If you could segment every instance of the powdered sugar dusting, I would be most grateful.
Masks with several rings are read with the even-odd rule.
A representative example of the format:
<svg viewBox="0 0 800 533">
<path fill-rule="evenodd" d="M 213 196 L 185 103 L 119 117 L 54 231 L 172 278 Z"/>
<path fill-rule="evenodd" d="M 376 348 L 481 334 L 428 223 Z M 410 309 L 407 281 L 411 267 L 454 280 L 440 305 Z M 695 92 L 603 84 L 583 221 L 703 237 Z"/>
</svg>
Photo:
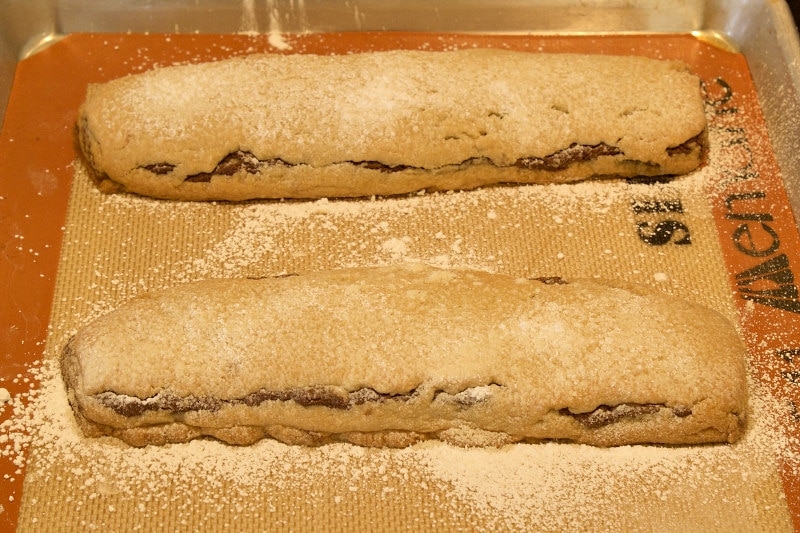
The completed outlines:
<svg viewBox="0 0 800 533">
<path fill-rule="evenodd" d="M 30 451 L 29 481 L 39 487 L 51 478 L 70 488 L 71 504 L 82 508 L 83 526 L 105 527 L 122 514 L 139 525 L 156 520 L 169 521 L 165 508 L 191 518 L 182 529 L 208 528 L 221 521 L 232 524 L 234 514 L 297 528 L 300 519 L 289 510 L 287 501 L 311 505 L 307 521 L 315 518 L 314 510 L 329 504 L 348 511 L 389 503 L 422 510 L 416 520 L 428 529 L 451 529 L 452 524 L 478 524 L 500 530 L 521 530 L 534 523 L 543 531 L 618 529 L 623 526 L 619 506 L 639 505 L 663 513 L 704 503 L 686 499 L 702 497 L 718 511 L 690 514 L 709 531 L 726 529 L 734 510 L 759 521 L 771 510 L 746 503 L 751 485 L 776 488 L 775 498 L 781 498 L 775 465 L 795 462 L 787 436 L 777 429 L 782 404 L 757 389 L 752 401 L 751 428 L 737 445 L 675 448 L 639 446 L 605 449 L 558 443 L 507 446 L 502 449 L 462 449 L 439 443 L 428 443 L 401 450 L 375 450 L 340 444 L 308 449 L 266 440 L 242 449 L 203 439 L 180 445 L 131 449 L 110 438 L 87 439 L 78 434 L 54 358 L 74 327 L 74 312 L 87 319 L 142 291 L 201 278 L 280 274 L 300 270 L 420 260 L 446 266 L 466 266 L 531 275 L 597 273 L 597 262 L 589 261 L 593 271 L 581 271 L 583 263 L 559 256 L 560 250 L 603 256 L 618 249 L 620 240 L 637 238 L 633 230 L 616 229 L 608 235 L 586 232 L 587 220 L 626 219 L 631 201 L 644 196 L 694 198 L 712 170 L 706 169 L 673 183 L 647 186 L 620 182 L 490 189 L 362 200 L 231 204 L 177 204 L 127 196 L 104 196 L 79 181 L 76 191 L 98 218 L 87 227 L 68 227 L 64 252 L 91 265 L 94 280 L 87 301 L 58 301 L 53 314 L 68 324 L 54 323 L 47 363 L 29 370 L 42 386 L 10 402 L 13 414 L 0 430 L 3 453 L 25 468 L 25 451 Z M 127 221 L 135 212 L 175 231 L 193 231 L 186 255 L 152 254 L 146 269 L 129 271 L 123 276 L 107 266 L 107 256 L 87 257 L 86 240 L 113 235 L 124 254 L 135 255 L 155 242 L 114 221 Z M 675 292 L 695 295 L 691 286 L 681 286 L 680 266 L 660 265 L 657 274 L 670 273 L 663 281 L 642 263 L 640 276 L 653 284 L 675 283 Z M 487 234 L 521 246 L 538 245 L 537 272 L 518 261 L 532 252 L 513 254 Z M 549 252 L 545 238 L 530 231 L 558 231 L 562 238 Z M 632 266 L 610 258 L 605 275 Z M 31 513 L 41 511 L 33 501 L 24 507 Z M 34 518 L 44 525 L 47 512 Z M 420 503 L 419 494 L 427 494 L 430 499 Z"/>
<path fill-rule="evenodd" d="M 707 186 L 727 178 L 726 169 L 736 166 L 725 127 L 711 128 L 709 165 L 692 174 L 668 183 L 647 185 L 617 181 L 581 183 L 563 186 L 498 187 L 461 193 L 420 193 L 391 198 L 233 204 L 193 204 L 164 202 L 124 195 L 104 196 L 94 190 L 79 166 L 76 175 L 73 213 L 83 213 L 82 224 L 68 225 L 63 252 L 74 262 L 59 271 L 62 294 L 55 304 L 45 362 L 17 377 L 39 387 L 0 397 L 0 456 L 13 462 L 27 482 L 22 521 L 39 530 L 144 530 L 156 528 L 180 531 L 265 529 L 303 530 L 333 518 L 346 529 L 370 529 L 556 531 L 636 530 L 729 531 L 753 522 L 790 529 L 777 472 L 778 466 L 796 470 L 798 444 L 780 429 L 790 416 L 786 401 L 753 384 L 749 430 L 736 445 L 675 447 L 635 446 L 607 449 L 560 443 L 512 445 L 499 449 L 461 449 L 433 441 L 401 450 L 366 449 L 342 443 L 309 449 L 266 440 L 242 449 L 206 439 L 171 446 L 131 449 L 110 438 L 88 439 L 78 433 L 54 359 L 76 327 L 142 292 L 209 277 L 262 276 L 326 268 L 422 261 L 441 266 L 464 266 L 524 276 L 598 277 L 644 283 L 712 306 L 736 319 L 728 294 L 710 290 L 704 278 L 685 273 L 700 271 L 724 274 L 713 224 L 692 223 L 692 247 L 646 248 L 638 232 L 639 224 L 659 221 L 635 207 L 663 200 L 680 201 L 687 217 L 708 217 Z M 388 525 L 374 520 L 380 507 L 402 509 L 401 521 Z M 69 509 L 56 524 L 48 507 L 54 500 Z M 142 234 L 131 218 L 145 218 L 151 232 Z M 48 494 L 48 485 L 65 491 L 58 499 Z M 488 391 L 477 389 L 469 393 L 479 400 Z M 257 22 L 243 19 L 243 31 Z M 108 247 L 90 247 L 94 242 L 109 242 Z M 269 36 L 280 48 L 280 35 Z"/>
<path fill-rule="evenodd" d="M 624 523 L 619 507 L 648 506 L 650 524 L 659 524 L 669 506 L 703 509 L 704 517 L 693 516 L 691 523 L 703 525 L 705 531 L 723 530 L 731 524 L 726 514 L 737 508 L 738 517 L 751 518 L 773 511 L 757 506 L 748 509 L 751 484 L 764 484 L 763 473 L 776 472 L 778 465 L 797 462 L 789 453 L 788 437 L 780 432 L 775 401 L 758 392 L 752 399 L 751 427 L 738 444 L 692 447 L 628 446 L 608 449 L 560 443 L 513 445 L 502 448 L 463 449 L 432 441 L 401 450 L 367 449 L 342 443 L 312 449 L 265 440 L 248 447 L 235 447 L 208 440 L 161 447 L 129 448 L 110 438 L 85 439 L 76 428 L 55 361 L 49 361 L 29 372 L 42 386 L 28 394 L 27 405 L 14 404 L 14 416 L 2 426 L 0 445 L 4 456 L 31 451 L 29 476 L 37 485 L 46 484 L 51 475 L 69 483 L 72 505 L 104 508 L 100 516 L 87 516 L 85 526 L 107 527 L 116 506 L 130 505 L 130 527 L 160 516 L 164 506 L 193 515 L 193 520 L 208 525 L 222 516 L 230 519 L 231 509 L 246 515 L 249 497 L 261 502 L 266 512 L 281 520 L 282 494 L 304 494 L 309 498 L 327 498 L 346 508 L 365 498 L 373 502 L 395 503 L 413 489 L 438 498 L 439 519 L 470 518 L 496 530 L 522 530 L 535 524 L 540 531 L 619 529 Z M 722 508 L 710 509 L 695 499 L 701 495 L 718 506 L 721 497 L 735 499 Z M 28 508 L 46 518 L 47 514 L 33 502 Z"/>
<path fill-rule="evenodd" d="M 776 467 L 785 455 L 787 437 L 775 431 L 775 422 L 762 398 L 755 398 L 753 408 L 756 425 L 741 442 L 733 446 L 712 446 L 701 449 L 633 446 L 606 449 L 553 443 L 511 447 L 500 451 L 488 450 L 464 450 L 456 462 L 443 447 L 432 447 L 419 456 L 419 460 L 437 478 L 451 481 L 456 496 L 480 507 L 489 517 L 498 509 L 525 509 L 519 516 L 507 515 L 501 517 L 516 528 L 526 528 L 526 523 L 544 523 L 556 530 L 568 527 L 575 520 L 571 513 L 558 514 L 557 509 L 594 508 L 605 505 L 618 506 L 626 505 L 608 493 L 618 491 L 617 496 L 624 499 L 631 486 L 641 486 L 655 502 L 675 501 L 695 493 L 692 489 L 681 495 L 682 490 L 708 485 L 710 491 L 719 480 L 714 476 L 728 477 L 734 471 L 734 482 L 748 483 L 748 476 L 758 476 L 750 468 Z M 511 476 L 498 479 L 498 471 Z M 605 530 L 608 525 L 600 521 L 597 526 Z"/>
</svg>

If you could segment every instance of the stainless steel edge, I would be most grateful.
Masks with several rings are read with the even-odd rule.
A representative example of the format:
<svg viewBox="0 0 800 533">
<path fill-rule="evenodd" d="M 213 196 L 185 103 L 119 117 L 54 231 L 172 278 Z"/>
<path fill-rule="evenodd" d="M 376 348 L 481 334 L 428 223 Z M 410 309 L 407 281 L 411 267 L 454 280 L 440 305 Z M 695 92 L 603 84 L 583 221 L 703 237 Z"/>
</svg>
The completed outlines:
<svg viewBox="0 0 800 533">
<path fill-rule="evenodd" d="M 555 33 L 562 34 L 652 32 L 694 33 L 722 47 L 740 50 L 746 57 L 759 92 L 760 101 L 795 214 L 800 214 L 800 93 L 800 44 L 797 31 L 785 0 L 502 0 L 493 2 L 489 0 L 165 0 L 0 0 L 0 122 L 4 114 L 17 61 L 43 48 L 62 35 L 78 32 L 220 33 L 267 32 L 307 33 L 337 31 L 437 31 L 507 33 Z"/>
<path fill-rule="evenodd" d="M 760 102 L 776 157 L 781 170 L 797 224 L 800 229 L 800 125 L 800 38 L 789 7 L 784 1 L 769 0 L 758 2 L 750 2 L 743 0 L 717 0 L 712 2 L 708 14 L 707 25 L 725 33 L 736 43 L 747 59 L 749 68 L 757 88 Z"/>
<path fill-rule="evenodd" d="M 100 1 L 58 0 L 57 13 L 62 31 L 205 32 L 227 33 L 241 31 L 265 32 L 279 28 L 286 32 L 311 32 L 389 30 L 426 31 L 535 32 L 684 31 L 686 27 L 701 23 L 705 0 L 506 0 L 493 2 L 489 0 L 366 0 L 344 1 L 318 0 L 196 0 L 192 2 L 178 0 L 146 1 L 106 0 Z"/>
<path fill-rule="evenodd" d="M 34 43 L 44 40 L 56 32 L 53 0 L 0 0 L 0 124 L 2 124 L 17 62 L 25 55 L 25 51 Z"/>
</svg>

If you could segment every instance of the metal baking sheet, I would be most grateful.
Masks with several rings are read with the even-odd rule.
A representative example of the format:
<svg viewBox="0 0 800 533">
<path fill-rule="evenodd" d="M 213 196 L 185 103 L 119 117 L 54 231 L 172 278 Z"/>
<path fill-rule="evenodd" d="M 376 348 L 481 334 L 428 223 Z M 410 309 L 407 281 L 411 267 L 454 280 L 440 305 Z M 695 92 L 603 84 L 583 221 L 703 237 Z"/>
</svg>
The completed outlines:
<svg viewBox="0 0 800 533">
<path fill-rule="evenodd" d="M 760 1 L 709 2 L 699 1 L 602 1 L 498 2 L 365 2 L 259 1 L 129 2 L 121 1 L 88 2 L 39 0 L 20 2 L 0 0 L 0 112 L 4 118 L 18 61 L 35 55 L 67 35 L 78 33 L 276 34 L 296 33 L 307 34 L 334 32 L 397 31 L 509 34 L 584 35 L 607 34 L 690 34 L 723 49 L 741 52 L 747 60 L 755 84 L 776 159 L 795 213 L 800 213 L 800 146 L 797 137 L 800 102 L 800 45 L 788 6 L 784 2 Z M 33 227 L 38 221 L 15 209 L 11 193 L 0 198 L 0 249 L 3 263 L 0 280 L 0 294 L 10 294 L 9 286 L 38 278 L 52 281 L 56 273 L 42 266 L 56 263 L 61 221 L 49 220 L 47 226 Z M 42 339 L 46 335 L 48 314 L 52 295 L 43 282 L 26 285 L 35 308 L 20 316 L 12 301 L 2 297 L 3 314 L 0 335 L 4 350 L 16 349 L 22 339 Z M 19 179 L 43 193 L 67 194 L 46 174 L 0 176 L 0 180 Z M 3 375 L 12 376 L 17 374 L 11 356 L 2 351 Z M 39 348 L 29 344 L 24 348 L 34 355 Z M 43 256 L 32 257 L 26 252 L 35 249 Z M 53 217 L 63 216 L 63 210 L 53 209 Z M 24 267 L 27 277 L 16 275 Z M 8 509 L 14 502 L 1 502 Z M 30 241 L 39 238 L 39 247 Z"/>
</svg>

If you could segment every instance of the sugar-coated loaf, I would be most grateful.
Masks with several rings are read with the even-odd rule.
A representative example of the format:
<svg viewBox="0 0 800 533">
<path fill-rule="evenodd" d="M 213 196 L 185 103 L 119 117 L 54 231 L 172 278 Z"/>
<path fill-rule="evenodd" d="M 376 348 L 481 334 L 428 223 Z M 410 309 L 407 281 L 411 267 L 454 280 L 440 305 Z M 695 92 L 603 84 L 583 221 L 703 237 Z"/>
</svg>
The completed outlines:
<svg viewBox="0 0 800 533">
<path fill-rule="evenodd" d="M 683 444 L 736 441 L 743 433 L 748 408 L 744 348 L 734 327 L 717 312 L 648 289 L 555 279 L 521 279 L 483 272 L 407 264 L 398 266 L 341 269 L 278 278 L 199 281 L 139 297 L 83 327 L 63 349 L 62 370 L 71 403 L 80 426 L 88 436 L 112 435 L 136 446 L 186 441 L 207 435 L 242 446 L 270 436 L 288 443 L 314 445 L 343 440 L 362 445 L 401 447 L 432 438 L 470 447 L 554 439 L 607 446 L 641 443 Z"/>
<path fill-rule="evenodd" d="M 306 198 L 390 195 L 422 190 L 468 189 L 497 183 L 558 183 L 594 178 L 675 175 L 690 172 L 703 163 L 706 125 L 699 81 L 682 63 L 631 56 L 547 54 L 481 49 L 460 51 L 434 52 L 404 50 L 344 55 L 259 54 L 206 63 L 166 67 L 90 86 L 77 120 L 77 136 L 83 163 L 103 191 L 123 191 L 176 200 L 243 200 L 257 198 Z"/>
</svg>

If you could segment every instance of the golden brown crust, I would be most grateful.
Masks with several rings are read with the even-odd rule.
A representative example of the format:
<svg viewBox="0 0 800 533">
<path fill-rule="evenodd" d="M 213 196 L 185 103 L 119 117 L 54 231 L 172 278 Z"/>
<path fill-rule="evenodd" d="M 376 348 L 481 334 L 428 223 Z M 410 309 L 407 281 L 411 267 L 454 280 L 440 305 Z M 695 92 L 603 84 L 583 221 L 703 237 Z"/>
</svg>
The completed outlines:
<svg viewBox="0 0 800 533">
<path fill-rule="evenodd" d="M 210 63 L 165 68 L 90 86 L 76 126 L 84 164 L 104 191 L 127 191 L 156 197 L 187 200 L 243 200 L 255 198 L 296 198 L 343 197 L 398 194 L 420 190 L 468 189 L 496 183 L 560 183 L 592 178 L 675 175 L 692 171 L 703 162 L 706 125 L 698 79 L 681 64 L 638 57 L 541 54 L 494 50 L 470 50 L 447 52 L 398 51 L 331 56 L 261 54 Z"/>
<path fill-rule="evenodd" d="M 90 436 L 112 435 L 134 445 L 160 444 L 210 436 L 235 444 L 248 444 L 269 436 L 293 444 L 315 445 L 344 440 L 362 445 L 402 447 L 427 439 L 438 439 L 460 445 L 501 445 L 513 442 L 559 439 L 605 446 L 639 443 L 679 444 L 734 441 L 742 435 L 746 421 L 747 393 L 743 347 L 733 326 L 710 310 L 640 288 L 630 290 L 589 282 L 551 284 L 474 271 L 440 269 L 412 263 L 393 267 L 357 268 L 262 280 L 214 280 L 189 284 L 136 299 L 81 329 L 63 349 L 62 372 L 80 427 Z"/>
</svg>

